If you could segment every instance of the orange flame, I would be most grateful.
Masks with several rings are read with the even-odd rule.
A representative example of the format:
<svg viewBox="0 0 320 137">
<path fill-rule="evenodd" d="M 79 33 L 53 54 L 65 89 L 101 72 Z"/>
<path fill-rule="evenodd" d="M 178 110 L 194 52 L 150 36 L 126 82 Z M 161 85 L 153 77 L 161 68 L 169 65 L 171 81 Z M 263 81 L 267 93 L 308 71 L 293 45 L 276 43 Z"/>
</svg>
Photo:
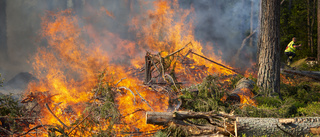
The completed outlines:
<svg viewBox="0 0 320 137">
<path fill-rule="evenodd" d="M 255 97 L 254 96 L 254 95 L 251 91 L 250 89 L 246 88 L 242 88 L 240 93 L 239 91 L 237 94 L 240 98 L 240 103 L 246 105 L 244 104 L 250 105 L 257 106 L 257 104 L 255 100 L 251 98 Z"/>
<path fill-rule="evenodd" d="M 145 111 L 168 111 L 168 95 L 158 93 L 140 85 L 143 82 L 137 78 L 130 75 L 128 71 L 128 66 L 110 63 L 114 59 L 122 55 L 127 55 L 131 57 L 130 60 L 131 66 L 137 68 L 142 65 L 143 59 L 138 50 L 146 51 L 145 49 L 155 52 L 161 51 L 161 55 L 165 56 L 183 47 L 188 43 L 191 42 L 185 49 L 178 53 L 180 57 L 186 55 L 189 50 L 202 55 L 206 54 L 217 62 L 223 63 L 219 57 L 215 56 L 212 45 L 208 44 L 204 46 L 198 41 L 196 41 L 193 33 L 192 16 L 193 10 L 186 10 L 179 8 L 178 1 L 160 0 L 152 3 L 155 9 L 148 11 L 146 15 L 137 16 L 132 19 L 131 30 L 137 33 L 137 39 L 135 42 L 121 39 L 120 37 L 106 30 L 102 30 L 103 36 L 97 35 L 97 32 L 89 25 L 83 27 L 79 26 L 79 18 L 73 15 L 70 10 L 50 14 L 43 18 L 42 29 L 42 37 L 46 39 L 48 46 L 39 48 L 34 60 L 33 65 L 35 73 L 41 82 L 30 84 L 28 91 L 46 91 L 50 93 L 52 102 L 48 104 L 56 116 L 68 126 L 80 117 L 85 107 L 85 103 L 90 101 L 93 95 L 91 90 L 98 81 L 97 76 L 101 71 L 105 70 L 109 73 L 108 77 L 113 85 L 117 79 L 126 78 L 118 84 L 118 87 L 125 87 L 128 89 L 121 89 L 117 90 L 122 94 L 117 96 L 116 101 L 119 110 L 122 116 L 126 116 L 121 120 L 127 125 L 118 125 L 113 129 L 118 130 L 125 128 L 132 132 L 136 131 L 147 132 L 161 128 L 161 127 L 145 124 Z M 196 56 L 189 54 L 188 59 L 193 61 L 198 66 L 192 65 L 188 67 L 197 71 L 196 67 L 209 72 L 207 73 L 217 73 L 230 74 L 234 73 L 219 66 L 208 62 Z M 60 125 L 56 118 L 45 109 L 41 112 L 44 118 L 41 119 L 43 124 Z M 76 117 L 70 118 L 63 111 L 71 106 Z M 183 65 L 178 63 L 176 66 L 177 73 L 186 73 Z M 85 31 L 94 43 L 88 43 L 82 38 Z M 103 45 L 110 45 L 111 51 L 103 50 Z M 201 79 L 204 75 L 192 73 Z M 93 129 L 105 128 L 101 127 L 93 127 Z M 84 133 L 89 136 L 94 133 Z M 111 17 L 114 15 L 109 12 Z M 138 112 L 136 110 L 144 110 Z"/>
</svg>

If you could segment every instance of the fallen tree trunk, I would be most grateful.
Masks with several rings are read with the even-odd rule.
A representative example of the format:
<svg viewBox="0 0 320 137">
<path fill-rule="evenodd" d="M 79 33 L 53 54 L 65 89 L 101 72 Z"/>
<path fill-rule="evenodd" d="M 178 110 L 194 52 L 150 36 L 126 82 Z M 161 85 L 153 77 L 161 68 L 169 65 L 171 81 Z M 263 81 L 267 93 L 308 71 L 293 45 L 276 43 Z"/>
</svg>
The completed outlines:
<svg viewBox="0 0 320 137">
<path fill-rule="evenodd" d="M 309 117 L 285 118 L 261 118 L 241 117 L 237 117 L 230 115 L 221 113 L 209 112 L 192 112 L 181 111 L 177 112 L 147 112 L 146 115 L 147 120 L 147 124 L 164 125 L 174 125 L 182 127 L 188 131 L 192 135 L 210 135 L 220 133 L 218 134 L 228 135 L 237 133 L 239 135 L 245 134 L 247 136 L 277 135 L 282 136 L 300 136 L 308 134 L 319 135 L 320 133 L 320 117 Z M 208 122 L 208 124 L 202 125 L 190 122 L 190 119 L 206 119 Z"/>
<path fill-rule="evenodd" d="M 308 77 L 318 81 L 320 81 L 320 75 L 318 71 L 312 72 L 314 71 L 308 71 L 292 70 L 286 70 L 284 69 L 280 72 L 287 74 L 285 73 L 290 74 L 302 76 Z"/>
<path fill-rule="evenodd" d="M 238 129 L 238 133 L 243 134 L 247 134 L 245 135 L 250 136 L 257 135 L 255 136 L 268 135 L 272 135 L 285 134 L 288 136 L 302 136 L 307 134 L 320 135 L 319 133 L 320 129 L 318 129 L 320 126 L 320 117 L 305 117 L 289 118 L 285 119 L 279 118 L 257 118 L 243 117 L 239 117 L 237 123 Z"/>
</svg>

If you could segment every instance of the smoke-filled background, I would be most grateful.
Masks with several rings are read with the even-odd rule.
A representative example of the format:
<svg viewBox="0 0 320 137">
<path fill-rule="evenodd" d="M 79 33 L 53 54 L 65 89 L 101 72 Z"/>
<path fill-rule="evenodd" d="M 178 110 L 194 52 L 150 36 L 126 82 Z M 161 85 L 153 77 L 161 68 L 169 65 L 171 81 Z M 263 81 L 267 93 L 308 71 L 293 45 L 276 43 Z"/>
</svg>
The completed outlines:
<svg viewBox="0 0 320 137">
<path fill-rule="evenodd" d="M 20 84 L 36 78 L 28 73 L 20 73 L 23 72 L 32 72 L 32 66 L 30 62 L 39 46 L 46 46 L 46 41 L 41 38 L 39 32 L 41 28 L 41 18 L 49 13 L 67 9 L 72 9 L 80 20 L 80 26 L 84 26 L 88 27 L 85 33 L 95 33 L 95 39 L 83 36 L 86 41 L 100 44 L 102 48 L 115 57 L 112 61 L 120 63 L 128 63 L 128 59 L 133 57 L 129 55 L 122 55 L 120 52 L 127 49 L 117 49 L 118 38 L 125 40 L 123 44 L 127 44 L 129 49 L 137 51 L 142 54 L 145 54 L 145 50 L 141 50 L 137 44 L 131 45 L 137 38 L 135 30 L 130 29 L 132 18 L 145 13 L 149 10 L 152 10 L 152 0 L 94 0 L 96 1 L 88 0 L 0 0 L 0 72 L 5 80 L 5 86 L 11 83 L 16 83 Z M 242 43 L 243 39 L 247 37 L 252 31 L 256 29 L 258 22 L 259 0 L 179 0 L 179 4 L 181 8 L 194 10 L 192 17 L 194 24 L 195 38 L 205 45 L 208 44 L 213 46 L 218 55 L 228 64 L 238 68 L 244 68 L 254 62 L 256 57 L 256 34 L 252 37 L 253 39 L 246 42 L 244 47 L 240 53 L 239 58 L 236 62 L 234 57 Z"/>
</svg>

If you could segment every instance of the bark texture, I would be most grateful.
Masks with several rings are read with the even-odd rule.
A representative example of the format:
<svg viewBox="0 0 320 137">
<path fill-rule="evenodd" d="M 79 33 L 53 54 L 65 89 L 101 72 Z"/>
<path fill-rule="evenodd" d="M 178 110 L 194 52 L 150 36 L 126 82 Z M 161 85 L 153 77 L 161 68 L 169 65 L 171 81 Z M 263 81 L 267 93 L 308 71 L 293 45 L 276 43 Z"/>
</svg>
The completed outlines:
<svg viewBox="0 0 320 137">
<path fill-rule="evenodd" d="M 179 111 L 177 112 L 147 112 L 146 116 L 147 124 L 164 125 L 168 125 L 173 124 L 181 126 L 188 130 L 192 135 L 204 135 L 215 134 L 218 132 L 224 135 L 228 135 L 237 133 L 239 135 L 246 134 L 246 136 L 261 136 L 265 135 L 272 136 L 270 135 L 279 136 L 302 136 L 307 134 L 320 135 L 320 117 L 308 117 L 286 118 L 263 118 L 241 117 L 237 117 L 230 115 L 221 113 L 203 112 L 195 112 Z M 192 119 L 206 119 L 209 124 L 203 125 L 192 123 L 183 122 Z M 223 122 L 224 119 L 227 122 Z M 236 127 L 234 126 L 236 121 Z"/>
<path fill-rule="evenodd" d="M 317 49 L 317 55 L 318 63 L 320 63 L 320 0 L 318 0 L 317 3 L 317 26 L 318 24 L 317 29 L 317 33 L 318 31 L 317 37 L 318 35 L 317 44 L 318 48 Z"/>
<path fill-rule="evenodd" d="M 259 57 L 258 59 L 259 63 L 259 67 L 257 80 L 257 84 L 260 88 L 261 91 L 266 92 L 269 96 L 273 93 L 279 93 L 280 89 L 280 50 L 279 41 L 280 35 L 279 31 L 280 27 L 280 0 L 261 0 L 260 30 L 259 41 L 258 45 L 259 49 Z"/>
<path fill-rule="evenodd" d="M 292 118 L 292 122 L 290 119 L 287 123 L 285 122 L 280 122 L 281 119 L 277 118 L 253 118 L 239 117 L 237 123 L 238 128 L 238 132 L 241 136 L 241 134 L 245 134 L 248 136 L 254 136 L 252 135 L 259 136 L 265 135 L 294 136 L 301 136 L 303 135 L 313 133 L 311 134 L 316 134 L 318 130 L 315 129 L 320 126 L 320 117 L 310 117 Z"/>
</svg>

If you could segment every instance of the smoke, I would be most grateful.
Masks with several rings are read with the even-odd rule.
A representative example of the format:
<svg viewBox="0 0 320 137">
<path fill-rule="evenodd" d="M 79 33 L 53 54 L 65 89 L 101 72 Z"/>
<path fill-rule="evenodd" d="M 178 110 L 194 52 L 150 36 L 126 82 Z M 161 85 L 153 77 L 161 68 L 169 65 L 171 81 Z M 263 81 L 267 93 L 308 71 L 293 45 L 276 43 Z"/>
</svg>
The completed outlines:
<svg viewBox="0 0 320 137">
<path fill-rule="evenodd" d="M 253 35 L 253 43 L 250 48 L 248 40 L 243 50 L 242 49 L 240 53 L 239 59 L 235 62 L 233 57 L 240 47 L 244 38 L 246 38 L 250 33 L 250 27 L 251 9 L 252 11 L 252 26 L 253 30 L 257 28 L 258 24 L 259 6 L 259 1 L 255 0 L 192 0 L 180 0 L 180 5 L 185 8 L 193 7 L 195 10 L 196 24 L 195 33 L 196 37 L 204 43 L 208 42 L 213 43 L 214 48 L 218 51 L 222 52 L 221 56 L 224 61 L 229 62 L 234 62 L 237 64 L 230 64 L 235 66 L 244 68 L 248 67 L 248 61 L 255 62 L 257 46 L 256 47 L 257 39 L 257 35 Z"/>
<path fill-rule="evenodd" d="M 6 29 L 7 45 L 6 44 L 8 58 L 0 61 L 0 72 L 5 79 L 9 80 L 20 72 L 32 71 L 32 67 L 30 61 L 35 53 L 38 46 L 46 46 L 46 41 L 40 38 L 41 21 L 41 17 L 45 15 L 48 11 L 57 11 L 64 10 L 68 8 L 72 8 L 75 14 L 81 19 L 80 25 L 87 28 L 83 30 L 87 33 L 95 33 L 95 37 L 84 34 L 83 37 L 88 43 L 93 43 L 98 44 L 112 56 L 115 56 L 114 62 L 128 63 L 128 58 L 132 58 L 131 54 L 121 55 L 120 50 L 126 50 L 133 54 L 141 54 L 146 51 L 139 51 L 138 45 L 134 43 L 136 36 L 134 31 L 130 29 L 130 23 L 133 17 L 142 13 L 146 13 L 151 7 L 152 0 L 115 0 L 111 1 L 101 0 L 46 0 L 30 0 L 26 1 L 20 0 L 6 0 L 6 28 L 0 28 L 1 29 Z M 251 6 L 251 0 L 179 0 L 180 7 L 187 9 L 193 8 L 195 12 L 194 14 L 195 24 L 195 38 L 205 45 L 210 42 L 216 52 L 221 51 L 221 58 L 227 62 L 232 62 L 233 56 L 239 48 L 243 39 L 250 33 L 250 21 L 251 7 L 253 7 L 254 14 L 253 15 L 253 28 L 256 28 L 258 23 L 258 1 L 253 1 L 253 6 Z M 242 62 L 247 61 L 251 59 L 255 59 L 255 53 L 256 47 L 254 43 L 253 47 L 244 48 L 240 58 L 244 59 L 237 64 L 246 64 Z M 121 42 L 127 49 L 120 49 L 116 46 L 121 41 L 117 39 L 125 40 Z M 146 3 L 144 6 L 142 3 Z"/>
</svg>

